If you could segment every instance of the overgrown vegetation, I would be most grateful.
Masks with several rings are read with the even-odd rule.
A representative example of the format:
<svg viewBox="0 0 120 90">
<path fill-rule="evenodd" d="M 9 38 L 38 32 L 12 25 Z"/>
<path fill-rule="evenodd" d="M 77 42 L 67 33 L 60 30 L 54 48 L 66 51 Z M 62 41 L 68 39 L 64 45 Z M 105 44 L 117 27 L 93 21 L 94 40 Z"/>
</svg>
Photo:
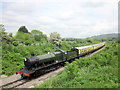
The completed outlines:
<svg viewBox="0 0 120 90">
<path fill-rule="evenodd" d="M 58 33 L 56 32 L 51 33 L 50 37 L 48 37 L 40 31 L 38 30 L 32 30 L 30 33 L 28 30 L 25 26 L 21 26 L 18 30 L 18 31 L 15 36 L 13 36 L 10 34 L 9 34 L 6 32 L 5 31 L 4 25 L 1 25 L 0 31 L 2 34 L 1 33 L 2 41 L 2 74 L 8 75 L 12 75 L 13 74 L 17 71 L 24 66 L 23 60 L 27 57 L 30 57 L 33 52 L 36 56 L 39 55 L 47 54 L 49 52 L 53 52 L 60 49 L 65 50 L 71 50 L 71 48 L 78 46 L 82 46 L 91 44 L 101 42 L 99 41 L 91 41 L 87 39 L 72 39 L 74 38 L 66 39 L 62 39 Z"/>
<path fill-rule="evenodd" d="M 91 57 L 85 58 L 75 59 L 77 60 L 71 63 L 66 63 L 65 70 L 55 77 L 48 80 L 44 83 L 37 87 L 38 88 L 64 88 L 68 87 L 77 88 L 92 88 L 96 87 L 96 88 L 100 87 L 107 88 L 113 88 L 118 87 L 118 56 L 120 52 L 118 52 L 118 44 L 120 40 L 112 39 L 113 38 L 99 40 L 90 38 L 82 39 L 69 38 L 67 39 L 59 37 L 61 36 L 57 33 L 51 33 L 50 37 L 48 37 L 40 31 L 38 30 L 32 30 L 30 33 L 28 30 L 25 26 L 20 27 L 14 37 L 11 33 L 9 35 L 5 30 L 4 25 L 0 25 L 0 34 L 2 43 L 0 49 L 2 49 L 2 74 L 9 75 L 16 73 L 20 68 L 24 67 L 24 65 L 23 61 L 26 57 L 30 57 L 33 52 L 36 56 L 39 55 L 45 54 L 49 52 L 53 52 L 60 49 L 68 51 L 69 50 L 74 47 L 78 47 L 86 45 L 89 45 L 105 41 L 107 42 L 107 45 L 104 50 L 103 50 Z"/>
<path fill-rule="evenodd" d="M 119 50 L 118 52 L 118 45 L 119 45 L 117 41 L 108 41 L 107 44 L 107 46 L 101 51 L 91 57 L 85 58 L 75 59 L 77 60 L 71 63 L 67 63 L 65 67 L 66 68 L 65 71 L 63 71 L 58 75 L 46 81 L 42 84 L 36 87 L 37 88 L 71 88 L 69 87 L 76 88 L 117 88 L 118 86 L 119 81 L 118 78 L 118 55 L 120 52 Z"/>
</svg>

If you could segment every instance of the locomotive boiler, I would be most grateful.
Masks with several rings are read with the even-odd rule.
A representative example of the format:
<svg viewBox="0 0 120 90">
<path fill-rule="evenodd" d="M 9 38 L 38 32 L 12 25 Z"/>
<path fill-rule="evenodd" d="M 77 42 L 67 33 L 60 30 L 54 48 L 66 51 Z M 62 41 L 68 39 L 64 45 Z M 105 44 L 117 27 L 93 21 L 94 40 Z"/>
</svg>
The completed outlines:
<svg viewBox="0 0 120 90">
<path fill-rule="evenodd" d="M 24 64 L 27 69 L 30 69 L 34 67 L 34 68 L 40 66 L 41 66 L 52 63 L 53 62 L 58 62 L 64 60 L 65 55 L 64 57 L 64 55 L 65 51 L 60 50 L 62 51 L 58 51 L 47 54 L 43 55 L 35 56 L 29 57 L 24 60 Z"/>
</svg>

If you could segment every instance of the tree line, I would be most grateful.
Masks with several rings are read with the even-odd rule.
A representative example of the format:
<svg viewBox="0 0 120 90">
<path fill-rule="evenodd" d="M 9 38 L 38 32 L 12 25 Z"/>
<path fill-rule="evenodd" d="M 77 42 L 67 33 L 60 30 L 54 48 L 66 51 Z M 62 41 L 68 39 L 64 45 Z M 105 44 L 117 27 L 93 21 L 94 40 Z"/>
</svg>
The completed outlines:
<svg viewBox="0 0 120 90">
<path fill-rule="evenodd" d="M 31 45 L 32 43 L 37 42 L 49 41 L 50 42 L 53 44 L 58 45 L 56 46 L 60 46 L 61 42 L 61 38 L 62 39 L 60 35 L 61 34 L 59 34 L 56 32 L 52 32 L 50 35 L 50 37 L 47 37 L 47 35 L 43 34 L 44 33 L 39 30 L 32 30 L 30 33 L 28 30 L 25 26 L 21 26 L 18 30 L 15 36 L 12 35 L 12 33 L 9 33 L 9 34 L 6 32 L 5 31 L 4 25 L 1 24 L 0 27 L 0 31 L 1 35 L 0 36 L 2 37 L 2 41 L 6 41 L 6 43 L 11 43 L 15 46 L 17 46 L 19 44 Z"/>
</svg>

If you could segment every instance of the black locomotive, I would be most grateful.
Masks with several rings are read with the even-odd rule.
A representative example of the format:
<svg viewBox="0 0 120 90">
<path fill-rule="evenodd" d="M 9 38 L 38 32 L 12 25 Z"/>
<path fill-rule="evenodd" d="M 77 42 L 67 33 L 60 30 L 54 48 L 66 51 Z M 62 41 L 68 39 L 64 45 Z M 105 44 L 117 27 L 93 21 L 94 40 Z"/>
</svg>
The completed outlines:
<svg viewBox="0 0 120 90">
<path fill-rule="evenodd" d="M 60 67 L 61 66 L 63 66 L 67 60 L 68 61 L 70 62 L 76 58 L 78 58 L 82 56 L 90 53 L 98 49 L 103 47 L 104 45 L 105 47 L 105 42 L 97 44 L 87 46 L 79 47 L 72 48 L 71 51 L 69 51 L 59 50 L 48 54 L 36 56 L 35 57 L 33 53 L 32 56 L 25 59 L 24 62 L 25 67 L 18 71 L 16 72 L 20 74 L 21 74 L 22 78 L 28 77 L 32 77 L 40 75 L 44 73 Z"/>
</svg>

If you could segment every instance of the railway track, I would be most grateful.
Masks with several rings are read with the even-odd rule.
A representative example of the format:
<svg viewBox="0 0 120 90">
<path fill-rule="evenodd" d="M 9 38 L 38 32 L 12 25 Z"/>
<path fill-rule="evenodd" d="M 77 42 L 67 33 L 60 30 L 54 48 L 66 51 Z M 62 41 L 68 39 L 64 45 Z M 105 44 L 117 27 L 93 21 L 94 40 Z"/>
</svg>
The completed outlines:
<svg viewBox="0 0 120 90">
<path fill-rule="evenodd" d="M 11 81 L 7 83 L 0 86 L 0 87 L 5 88 L 31 88 L 42 83 L 49 78 L 50 78 L 58 74 L 59 72 L 64 70 L 64 67 L 62 67 L 58 69 L 45 74 L 33 79 L 28 80 L 30 79 L 24 79 L 26 80 L 19 78 L 13 81 Z M 104 47 L 92 53 L 91 54 L 84 57 L 85 58 L 89 57 L 102 50 L 103 48 L 104 50 Z M 12 77 L 13 79 L 15 78 L 13 77 Z"/>
<path fill-rule="evenodd" d="M 1 88 L 29 88 L 33 87 L 42 83 L 49 78 L 53 77 L 59 73 L 59 72 L 64 70 L 64 67 L 62 67 L 58 69 L 50 72 L 38 77 L 31 79 L 24 79 L 26 80 L 19 78 L 21 79 L 18 79 L 14 81 L 8 83 L 1 86 Z"/>
<path fill-rule="evenodd" d="M 57 75 L 59 72 L 64 70 L 64 67 L 62 67 L 56 70 L 45 74 L 36 78 L 32 79 L 26 83 L 22 85 L 15 87 L 16 88 L 33 88 L 33 87 L 38 85 L 42 83 L 48 79 Z"/>
<path fill-rule="evenodd" d="M 12 82 L 10 82 L 4 85 L 2 85 L 2 88 L 14 88 L 19 86 L 29 81 L 27 80 L 26 80 L 19 78 L 21 79 L 16 80 Z"/>
</svg>

